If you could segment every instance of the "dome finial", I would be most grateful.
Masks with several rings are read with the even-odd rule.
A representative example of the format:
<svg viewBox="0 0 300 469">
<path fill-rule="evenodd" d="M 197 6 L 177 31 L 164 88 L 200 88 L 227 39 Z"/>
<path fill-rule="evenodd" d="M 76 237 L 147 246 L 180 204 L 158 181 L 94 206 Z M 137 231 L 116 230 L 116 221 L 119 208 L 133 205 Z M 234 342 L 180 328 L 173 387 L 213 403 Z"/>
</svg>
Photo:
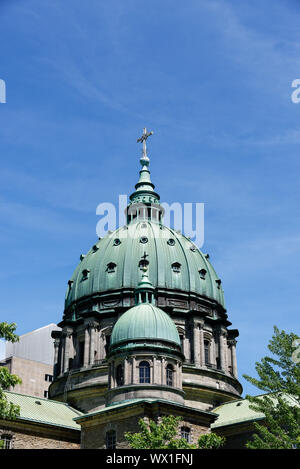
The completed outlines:
<svg viewBox="0 0 300 469">
<path fill-rule="evenodd" d="M 142 142 L 143 146 L 142 152 L 142 156 L 140 160 L 142 167 L 146 166 L 147 167 L 148 166 L 150 161 L 148 157 L 147 152 L 146 141 L 149 136 L 153 135 L 153 131 L 147 132 L 147 130 L 145 127 L 143 130 L 143 133 L 141 137 L 137 139 L 137 142 Z"/>
<path fill-rule="evenodd" d="M 130 195 L 130 202 L 126 210 L 127 218 L 127 223 L 131 223 L 132 221 L 136 221 L 148 219 L 152 221 L 160 222 L 165 209 L 159 204 L 160 196 L 154 191 L 155 187 L 151 180 L 149 166 L 150 161 L 147 154 L 146 142 L 149 136 L 153 135 L 153 131 L 148 132 L 144 127 L 142 136 L 136 140 L 143 144 L 142 155 L 140 159 L 140 162 L 142 166 L 139 173 L 139 179 L 135 187 L 136 190 Z"/>
</svg>

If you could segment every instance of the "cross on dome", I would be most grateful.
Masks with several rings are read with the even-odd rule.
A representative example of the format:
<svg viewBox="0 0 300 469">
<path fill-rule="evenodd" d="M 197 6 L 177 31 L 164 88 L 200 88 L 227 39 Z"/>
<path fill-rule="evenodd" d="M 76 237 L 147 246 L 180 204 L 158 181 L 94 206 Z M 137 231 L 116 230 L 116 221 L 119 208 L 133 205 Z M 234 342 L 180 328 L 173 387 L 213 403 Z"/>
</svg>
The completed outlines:
<svg viewBox="0 0 300 469">
<path fill-rule="evenodd" d="M 141 137 L 137 139 L 138 144 L 139 142 L 143 143 L 143 157 L 147 157 L 147 153 L 146 140 L 147 140 L 149 136 L 153 135 L 153 131 L 147 132 L 147 130 L 145 127 L 143 130 L 143 133 Z"/>
</svg>

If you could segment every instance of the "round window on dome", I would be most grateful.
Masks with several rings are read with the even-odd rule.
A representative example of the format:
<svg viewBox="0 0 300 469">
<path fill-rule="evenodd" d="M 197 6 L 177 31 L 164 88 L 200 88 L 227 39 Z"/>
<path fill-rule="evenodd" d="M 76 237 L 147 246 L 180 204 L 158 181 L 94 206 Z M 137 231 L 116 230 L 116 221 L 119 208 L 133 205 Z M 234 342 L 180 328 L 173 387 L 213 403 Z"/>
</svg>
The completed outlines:
<svg viewBox="0 0 300 469">
<path fill-rule="evenodd" d="M 140 242 L 143 244 L 147 243 L 148 242 L 148 238 L 145 236 L 144 236 L 140 238 Z"/>
<path fill-rule="evenodd" d="M 172 269 L 174 273 L 180 273 L 181 269 L 181 264 L 177 262 L 176 262 L 172 264 Z"/>
<path fill-rule="evenodd" d="M 90 271 L 89 269 L 84 269 L 82 272 L 82 280 L 87 280 L 89 275 Z"/>
<path fill-rule="evenodd" d="M 121 244 L 121 240 L 118 238 L 116 238 L 113 243 L 114 246 L 119 246 Z"/>
<path fill-rule="evenodd" d="M 170 238 L 167 242 L 168 245 L 173 246 L 175 245 L 175 240 L 172 238 Z"/>
<path fill-rule="evenodd" d="M 116 269 L 117 265 L 115 263 L 111 262 L 107 264 L 107 270 L 106 268 L 107 273 L 114 273 Z"/>
<path fill-rule="evenodd" d="M 201 279 L 205 279 L 206 273 L 207 273 L 206 269 L 202 268 L 204 269 L 199 270 L 199 274 Z"/>
</svg>

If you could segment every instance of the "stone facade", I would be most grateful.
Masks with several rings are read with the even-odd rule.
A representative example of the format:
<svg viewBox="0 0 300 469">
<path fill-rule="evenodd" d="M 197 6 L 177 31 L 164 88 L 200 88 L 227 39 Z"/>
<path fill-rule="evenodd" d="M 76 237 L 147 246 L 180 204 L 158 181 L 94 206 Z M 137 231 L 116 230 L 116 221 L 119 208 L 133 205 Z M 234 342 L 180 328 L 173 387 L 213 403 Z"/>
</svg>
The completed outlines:
<svg viewBox="0 0 300 469">
<path fill-rule="evenodd" d="M 116 310 L 110 310 L 109 315 L 94 311 L 86 314 L 81 318 L 69 325 L 67 321 L 61 333 L 56 331 L 53 335 L 55 340 L 55 381 L 50 387 L 49 392 L 50 398 L 62 400 L 64 392 L 68 392 L 71 404 L 84 412 L 97 410 L 105 405 L 104 395 L 108 388 L 108 368 L 106 359 L 111 332 L 119 316 L 129 308 L 122 308 L 116 315 Z M 237 379 L 236 358 L 235 346 L 237 331 L 224 329 L 218 321 L 213 321 L 211 316 L 204 316 L 191 310 L 183 312 L 181 317 L 173 311 L 166 308 L 176 324 L 181 339 L 184 358 L 182 372 L 182 384 L 183 390 L 188 392 L 188 405 L 198 408 L 209 410 L 221 402 L 238 398 L 243 389 Z M 202 401 L 202 396 L 208 388 L 211 390 L 210 399 Z M 82 394 L 85 388 L 87 401 Z M 161 304 L 158 297 L 155 304 Z"/>
<path fill-rule="evenodd" d="M 0 439 L 4 439 L 5 441 L 9 441 L 10 447 L 6 449 L 80 449 L 80 432 L 67 429 L 58 428 L 58 427 L 27 422 L 14 421 L 0 420 Z"/>
<path fill-rule="evenodd" d="M 178 427 L 178 437 L 181 437 L 181 428 L 184 427 L 190 429 L 190 443 L 196 444 L 200 435 L 210 431 L 210 424 L 214 421 L 216 417 L 213 413 L 197 411 L 191 409 L 187 409 L 183 406 L 177 406 L 163 401 L 149 402 L 144 402 L 141 400 L 140 402 L 128 404 L 127 406 L 113 406 L 97 413 L 84 415 L 76 420 L 80 423 L 82 428 L 81 437 L 81 448 L 86 449 L 107 449 L 107 435 L 113 431 L 116 439 L 116 449 L 129 449 L 128 443 L 124 436 L 124 432 L 139 432 L 140 430 L 138 423 L 141 418 L 147 422 L 150 418 L 158 423 L 163 415 L 168 415 L 180 416 L 181 420 Z"/>
<path fill-rule="evenodd" d="M 246 444 L 252 437 L 255 432 L 255 428 L 252 421 L 248 422 L 241 422 L 237 424 L 220 427 L 213 431 L 220 436 L 225 437 L 225 442 L 224 449 L 246 449 Z M 259 424 L 262 425 L 264 421 L 260 421 Z"/>
</svg>

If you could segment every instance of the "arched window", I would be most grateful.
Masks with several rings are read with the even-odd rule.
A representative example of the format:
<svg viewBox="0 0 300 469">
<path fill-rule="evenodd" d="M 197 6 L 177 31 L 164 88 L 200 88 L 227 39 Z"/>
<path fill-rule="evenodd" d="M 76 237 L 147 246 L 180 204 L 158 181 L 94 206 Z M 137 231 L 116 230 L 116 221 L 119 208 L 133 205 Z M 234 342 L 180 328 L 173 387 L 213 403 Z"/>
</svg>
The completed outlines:
<svg viewBox="0 0 300 469">
<path fill-rule="evenodd" d="M 124 369 L 123 364 L 119 364 L 116 369 L 116 378 L 117 386 L 122 386 L 124 383 Z"/>
<path fill-rule="evenodd" d="M 191 435 L 190 428 L 185 426 L 184 426 L 182 427 L 181 428 L 181 438 L 186 440 L 189 444 L 190 443 Z"/>
<path fill-rule="evenodd" d="M 113 430 L 109 430 L 111 431 L 106 432 L 106 449 L 116 449 L 116 432 Z"/>
<path fill-rule="evenodd" d="M 209 340 L 204 340 L 204 349 L 205 361 L 205 365 L 209 365 L 210 363 L 210 344 Z"/>
<path fill-rule="evenodd" d="M 169 386 L 173 386 L 173 375 L 174 371 L 173 370 L 173 366 L 169 364 L 168 364 L 166 368 L 166 384 Z"/>
<path fill-rule="evenodd" d="M 139 382 L 142 383 L 150 383 L 150 364 L 146 361 L 142 361 L 139 365 Z"/>
</svg>

